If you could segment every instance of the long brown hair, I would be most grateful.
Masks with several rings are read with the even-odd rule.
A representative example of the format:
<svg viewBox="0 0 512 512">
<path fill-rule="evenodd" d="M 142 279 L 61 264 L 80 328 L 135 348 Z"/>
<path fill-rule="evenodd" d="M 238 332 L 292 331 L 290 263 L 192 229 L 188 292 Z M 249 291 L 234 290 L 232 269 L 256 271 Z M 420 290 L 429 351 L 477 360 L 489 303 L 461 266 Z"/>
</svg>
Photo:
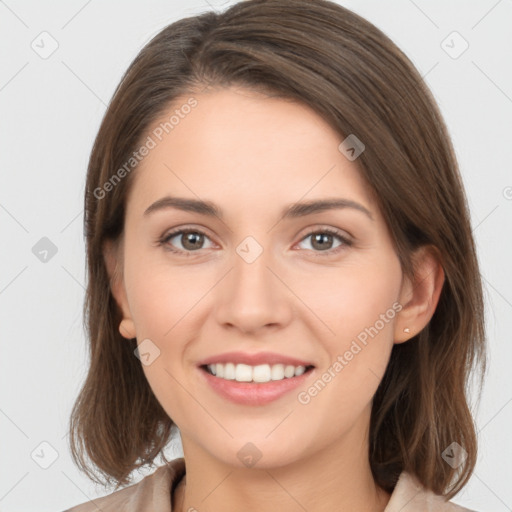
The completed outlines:
<svg viewBox="0 0 512 512">
<path fill-rule="evenodd" d="M 485 371 L 485 336 L 482 285 L 461 177 L 447 129 L 431 92 L 409 59 L 383 32 L 353 12 L 327 0 L 245 0 L 220 13 L 208 12 L 180 20 L 166 27 L 143 48 L 124 75 L 108 107 L 92 149 L 86 180 L 84 224 L 87 250 L 87 289 L 84 307 L 90 351 L 89 372 L 73 408 L 70 424 L 70 447 L 75 462 L 93 480 L 99 482 L 95 468 L 108 484 L 114 479 L 118 487 L 127 484 L 132 471 L 153 462 L 169 442 L 176 427 L 156 399 L 134 354 L 136 340 L 125 340 L 119 333 L 120 311 L 112 295 L 102 250 L 105 240 L 119 241 L 123 234 L 126 199 L 135 170 L 125 166 L 147 135 L 150 125 L 169 109 L 177 97 L 191 97 L 205 87 L 241 86 L 304 103 L 325 119 L 343 138 L 353 133 L 366 145 L 357 162 L 384 215 L 405 274 L 413 276 L 412 251 L 428 243 L 437 249 L 446 278 L 436 311 L 428 325 L 410 342 L 394 345 L 389 365 L 373 401 L 370 429 L 370 462 L 376 482 L 390 493 L 402 469 L 413 473 L 425 487 L 451 498 L 467 483 L 475 466 L 477 449 L 475 428 L 468 402 L 468 386 L 474 369 Z M 455 440 L 468 454 L 458 469 L 442 460 L 442 452 Z"/>
</svg>

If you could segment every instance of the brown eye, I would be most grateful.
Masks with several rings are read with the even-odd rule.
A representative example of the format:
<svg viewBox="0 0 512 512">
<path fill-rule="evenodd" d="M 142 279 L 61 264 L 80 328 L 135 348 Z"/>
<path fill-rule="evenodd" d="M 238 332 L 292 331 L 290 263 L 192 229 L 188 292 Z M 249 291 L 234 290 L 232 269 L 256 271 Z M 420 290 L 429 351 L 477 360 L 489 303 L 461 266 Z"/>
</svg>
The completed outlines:
<svg viewBox="0 0 512 512">
<path fill-rule="evenodd" d="M 192 232 L 188 232 L 181 235 L 181 239 L 182 245 L 186 250 L 195 250 L 200 249 L 204 242 L 204 235 L 197 233 Z"/>
<path fill-rule="evenodd" d="M 321 250 L 326 250 L 331 249 L 334 241 L 334 236 L 330 234 L 324 233 L 317 233 L 312 235 L 311 236 L 311 244 L 313 248 Z"/>
<path fill-rule="evenodd" d="M 338 232 L 330 229 L 323 229 L 321 230 L 313 231 L 303 238 L 301 242 L 311 239 L 310 246 L 314 252 L 325 252 L 329 254 L 335 253 L 347 246 L 351 246 L 351 242 L 345 237 Z M 334 246 L 337 238 L 338 244 Z"/>
<path fill-rule="evenodd" d="M 180 230 L 171 233 L 164 237 L 161 241 L 162 244 L 167 246 L 168 249 L 174 252 L 192 252 L 209 247 L 204 247 L 205 240 L 210 240 L 202 231 L 196 230 Z M 174 239 L 173 243 L 170 242 Z"/>
</svg>

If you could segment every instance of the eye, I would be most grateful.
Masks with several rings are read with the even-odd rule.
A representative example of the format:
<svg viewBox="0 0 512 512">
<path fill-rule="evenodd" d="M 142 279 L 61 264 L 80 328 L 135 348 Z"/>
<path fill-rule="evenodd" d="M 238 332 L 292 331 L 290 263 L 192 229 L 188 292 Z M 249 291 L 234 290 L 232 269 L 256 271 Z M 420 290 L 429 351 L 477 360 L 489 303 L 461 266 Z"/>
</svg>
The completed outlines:
<svg viewBox="0 0 512 512">
<path fill-rule="evenodd" d="M 311 238 L 310 247 L 311 245 L 313 251 L 319 253 L 327 253 L 325 254 L 316 254 L 315 256 L 333 255 L 331 254 L 336 253 L 348 246 L 352 246 L 352 242 L 346 237 L 336 230 L 327 228 L 322 229 L 311 232 L 302 239 L 301 243 L 310 238 Z M 341 242 L 333 248 L 334 239 L 337 239 Z"/>
<path fill-rule="evenodd" d="M 192 253 L 201 249 L 212 248 L 211 240 L 209 246 L 204 246 L 205 240 L 210 240 L 208 236 L 201 230 L 188 228 L 175 230 L 165 235 L 159 240 L 159 244 L 163 246 L 168 251 L 188 256 Z M 352 242 L 346 237 L 336 230 L 328 228 L 313 230 L 303 238 L 300 244 L 311 237 L 310 248 L 305 248 L 317 253 L 315 256 L 331 255 L 340 251 L 347 247 L 351 246 Z M 332 247 L 335 239 L 339 241 L 338 245 Z M 175 242 L 171 243 L 175 238 Z"/>
<path fill-rule="evenodd" d="M 197 229 L 180 229 L 167 234 L 158 242 L 168 250 L 172 252 L 181 253 L 185 254 L 206 248 L 211 248 L 211 246 L 207 247 L 203 247 L 205 240 L 210 238 L 202 231 Z M 173 248 L 171 242 L 174 238 L 181 247 Z"/>
</svg>

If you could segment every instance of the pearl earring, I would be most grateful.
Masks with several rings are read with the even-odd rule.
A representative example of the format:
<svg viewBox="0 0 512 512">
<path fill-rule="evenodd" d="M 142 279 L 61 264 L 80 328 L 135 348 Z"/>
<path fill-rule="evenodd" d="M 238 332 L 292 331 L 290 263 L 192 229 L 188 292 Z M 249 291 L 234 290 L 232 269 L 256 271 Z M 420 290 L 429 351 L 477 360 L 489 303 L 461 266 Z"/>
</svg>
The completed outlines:
<svg viewBox="0 0 512 512">
<path fill-rule="evenodd" d="M 406 333 L 410 333 L 410 329 L 407 327 L 402 330 Z"/>
</svg>

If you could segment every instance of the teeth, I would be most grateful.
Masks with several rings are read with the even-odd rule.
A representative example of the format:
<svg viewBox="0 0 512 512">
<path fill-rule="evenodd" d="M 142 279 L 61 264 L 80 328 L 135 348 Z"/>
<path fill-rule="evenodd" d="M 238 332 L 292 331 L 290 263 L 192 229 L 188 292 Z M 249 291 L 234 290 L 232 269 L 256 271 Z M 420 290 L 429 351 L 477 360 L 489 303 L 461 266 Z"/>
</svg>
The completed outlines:
<svg viewBox="0 0 512 512">
<path fill-rule="evenodd" d="M 243 364 L 225 363 L 227 364 L 218 363 L 207 365 L 209 372 L 216 376 L 228 380 L 235 380 L 239 382 L 257 382 L 261 383 L 289 378 L 302 375 L 306 371 L 306 366 L 298 366 L 278 364 L 272 365 L 265 364 L 254 366 Z"/>
</svg>

